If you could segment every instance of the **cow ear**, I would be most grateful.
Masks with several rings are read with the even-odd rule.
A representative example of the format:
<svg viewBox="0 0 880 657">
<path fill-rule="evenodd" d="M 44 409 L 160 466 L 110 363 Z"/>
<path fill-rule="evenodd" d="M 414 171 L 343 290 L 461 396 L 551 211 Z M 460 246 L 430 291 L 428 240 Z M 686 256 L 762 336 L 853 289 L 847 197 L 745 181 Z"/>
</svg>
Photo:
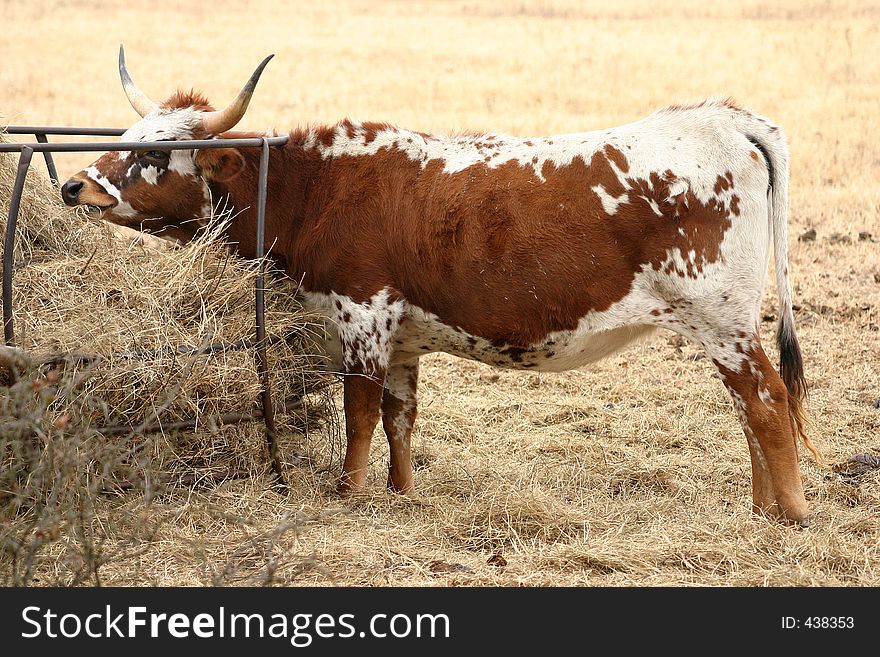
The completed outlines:
<svg viewBox="0 0 880 657">
<path fill-rule="evenodd" d="M 232 179 L 242 171 L 245 165 L 244 158 L 237 149 L 233 148 L 200 149 L 195 156 L 195 163 L 207 179 L 219 182 L 225 182 Z"/>
</svg>

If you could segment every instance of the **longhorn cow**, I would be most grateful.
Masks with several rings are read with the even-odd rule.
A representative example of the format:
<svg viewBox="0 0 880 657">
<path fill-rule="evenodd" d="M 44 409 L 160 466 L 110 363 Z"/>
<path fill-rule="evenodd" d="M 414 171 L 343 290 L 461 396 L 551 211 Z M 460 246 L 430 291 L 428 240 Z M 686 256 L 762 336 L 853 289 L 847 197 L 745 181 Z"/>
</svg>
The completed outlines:
<svg viewBox="0 0 880 657">
<path fill-rule="evenodd" d="M 344 494 L 364 488 L 372 433 L 381 416 L 390 447 L 389 488 L 405 493 L 414 489 L 410 441 L 417 410 L 419 357 L 440 351 L 502 367 L 558 372 L 597 361 L 659 328 L 678 332 L 702 347 L 716 367 L 739 415 L 751 457 L 753 511 L 806 526 L 809 515 L 798 464 L 797 437 L 821 460 L 805 431 L 803 362 L 795 332 L 788 269 L 786 218 L 789 153 L 781 128 L 730 101 L 711 100 L 696 105 L 667 107 L 635 122 L 610 129 L 534 138 L 487 134 L 436 136 L 379 123 L 343 120 L 334 125 L 293 128 L 286 146 L 270 152 L 265 237 L 276 267 L 300 284 L 301 301 L 328 317 L 327 353 L 333 370 L 343 373 L 347 448 L 338 490 Z M 254 257 L 257 150 L 231 148 L 107 153 L 62 185 L 62 196 L 67 205 L 85 205 L 104 220 L 184 241 L 194 238 L 220 201 L 236 211 L 225 237 L 241 256 Z M 121 137 L 125 141 L 217 139 L 255 135 L 229 132 L 243 117 L 267 57 L 229 107 L 216 112 L 201 94 L 177 92 L 161 104 L 151 101 L 131 80 L 120 48 L 119 71 L 128 100 L 142 118 Z M 780 307 L 777 337 L 781 373 L 768 360 L 759 335 L 760 307 L 772 243 Z"/>
</svg>

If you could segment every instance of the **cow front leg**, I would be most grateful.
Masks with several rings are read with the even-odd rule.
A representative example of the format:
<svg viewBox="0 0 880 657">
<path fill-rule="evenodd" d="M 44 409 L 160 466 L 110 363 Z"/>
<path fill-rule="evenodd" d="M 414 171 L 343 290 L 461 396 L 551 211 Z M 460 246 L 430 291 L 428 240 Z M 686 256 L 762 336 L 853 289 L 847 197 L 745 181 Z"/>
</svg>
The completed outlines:
<svg viewBox="0 0 880 657">
<path fill-rule="evenodd" d="M 347 444 L 342 474 L 337 490 L 339 494 L 344 496 L 363 490 L 368 472 L 371 438 L 379 419 L 383 390 L 383 377 L 376 374 L 369 375 L 350 373 L 345 376 L 343 394 Z"/>
<path fill-rule="evenodd" d="M 393 350 L 391 344 L 405 310 L 405 303 L 395 291 L 385 288 L 365 301 L 357 302 L 346 296 L 336 295 L 332 296 L 331 317 L 338 331 L 344 381 L 344 405 L 347 445 L 342 474 L 337 490 L 343 495 L 363 489 L 368 471 L 370 444 L 373 432 L 380 416 L 385 378 Z"/>
<path fill-rule="evenodd" d="M 383 425 L 389 444 L 390 458 L 387 485 L 391 491 L 406 493 L 412 491 L 414 486 L 411 452 L 411 437 L 417 413 L 417 385 L 419 369 L 418 357 L 404 362 L 392 364 L 387 371 L 382 401 L 382 413 Z"/>
<path fill-rule="evenodd" d="M 761 347 L 759 338 L 754 333 L 741 341 L 737 352 L 742 359 L 736 367 L 727 366 L 722 359 L 713 356 L 713 360 L 733 400 L 749 445 L 752 467 L 753 510 L 757 513 L 771 516 L 803 526 L 809 526 L 809 512 L 799 468 L 796 437 L 792 429 L 788 405 L 788 390 Z"/>
</svg>

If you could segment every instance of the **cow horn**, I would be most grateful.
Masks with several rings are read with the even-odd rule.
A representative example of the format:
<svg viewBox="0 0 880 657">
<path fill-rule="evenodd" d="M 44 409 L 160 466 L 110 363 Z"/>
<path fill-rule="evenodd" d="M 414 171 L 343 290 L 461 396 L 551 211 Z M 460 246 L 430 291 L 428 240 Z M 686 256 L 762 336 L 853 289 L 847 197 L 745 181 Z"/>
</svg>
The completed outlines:
<svg viewBox="0 0 880 657">
<path fill-rule="evenodd" d="M 124 48 L 120 43 L 119 56 L 119 70 L 120 76 L 124 90 L 132 106 L 142 118 L 157 108 L 157 105 L 144 94 L 135 84 L 128 73 L 125 65 Z"/>
<path fill-rule="evenodd" d="M 274 55 L 267 56 L 256 69 L 235 100 L 223 110 L 203 113 L 202 126 L 208 133 L 216 135 L 231 129 L 240 121 L 246 110 L 257 83 L 264 68 Z"/>
</svg>

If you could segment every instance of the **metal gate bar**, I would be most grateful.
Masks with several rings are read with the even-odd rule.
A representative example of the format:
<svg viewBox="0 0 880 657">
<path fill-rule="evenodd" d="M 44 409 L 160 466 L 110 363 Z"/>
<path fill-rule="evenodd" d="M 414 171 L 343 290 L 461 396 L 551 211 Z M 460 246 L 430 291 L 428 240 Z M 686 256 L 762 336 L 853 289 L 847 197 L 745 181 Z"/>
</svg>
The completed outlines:
<svg viewBox="0 0 880 657">
<path fill-rule="evenodd" d="M 7 126 L 5 130 L 8 134 L 33 134 L 39 143 L 48 143 L 47 135 L 101 136 L 122 136 L 125 131 L 121 129 L 109 128 L 74 128 L 50 126 Z M 43 151 L 50 179 L 56 184 L 60 183 L 51 151 Z"/>
</svg>

